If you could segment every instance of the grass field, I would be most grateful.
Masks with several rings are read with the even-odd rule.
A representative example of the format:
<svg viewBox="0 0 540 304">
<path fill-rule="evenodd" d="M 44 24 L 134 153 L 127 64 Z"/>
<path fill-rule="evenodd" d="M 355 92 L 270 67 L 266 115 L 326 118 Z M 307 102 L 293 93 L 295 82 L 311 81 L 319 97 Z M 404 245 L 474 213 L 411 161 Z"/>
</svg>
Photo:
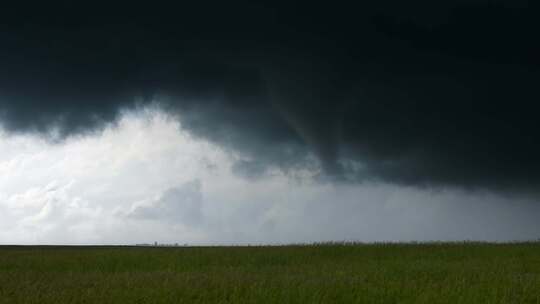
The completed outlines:
<svg viewBox="0 0 540 304">
<path fill-rule="evenodd" d="M 259 247 L 182 247 L 178 248 L 124 247 L 22 247 L 10 246 L 0 247 L 0 303 L 540 303 L 540 243 L 502 244 L 480 244 L 476 243 L 442 244 L 392 244 Z"/>
</svg>

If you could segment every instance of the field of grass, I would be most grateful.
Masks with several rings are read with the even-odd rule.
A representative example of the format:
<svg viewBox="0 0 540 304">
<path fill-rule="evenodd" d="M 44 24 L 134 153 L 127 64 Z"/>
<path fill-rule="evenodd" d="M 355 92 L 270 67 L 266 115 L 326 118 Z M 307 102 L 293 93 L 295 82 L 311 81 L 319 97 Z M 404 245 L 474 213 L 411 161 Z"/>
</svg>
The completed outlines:
<svg viewBox="0 0 540 304">
<path fill-rule="evenodd" d="M 10 246 L 0 247 L 0 303 L 476 303 L 540 303 L 540 243 L 502 244 L 480 244 L 476 243 L 442 244 L 392 244 L 259 247 L 181 247 L 177 248 L 125 247 L 22 247 Z"/>
</svg>

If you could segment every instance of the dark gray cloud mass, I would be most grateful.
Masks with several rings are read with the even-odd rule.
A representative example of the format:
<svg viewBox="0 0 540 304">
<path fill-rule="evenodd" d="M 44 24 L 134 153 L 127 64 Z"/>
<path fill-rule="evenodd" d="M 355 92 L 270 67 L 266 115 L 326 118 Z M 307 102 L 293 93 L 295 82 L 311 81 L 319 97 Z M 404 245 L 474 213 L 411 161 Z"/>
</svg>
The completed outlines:
<svg viewBox="0 0 540 304">
<path fill-rule="evenodd" d="M 285 6 L 241 3 L 174 4 L 133 2 L 102 5 L 89 1 L 85 3 L 44 3 L 21 7 L 5 7 L 0 14 L 0 115 L 2 127 L 11 132 L 54 132 L 61 137 L 92 131 L 114 122 L 121 110 L 157 102 L 166 110 L 180 117 L 183 127 L 195 135 L 248 157 L 234 168 L 242 176 L 260 176 L 268 166 L 287 170 L 311 166 L 310 155 L 315 155 L 327 176 L 342 180 L 359 181 L 367 179 L 422 186 L 453 186 L 533 192 L 540 186 L 539 66 L 540 40 L 538 36 L 539 22 L 534 5 L 526 1 L 386 1 L 347 7 L 327 4 L 289 4 Z"/>
</svg>

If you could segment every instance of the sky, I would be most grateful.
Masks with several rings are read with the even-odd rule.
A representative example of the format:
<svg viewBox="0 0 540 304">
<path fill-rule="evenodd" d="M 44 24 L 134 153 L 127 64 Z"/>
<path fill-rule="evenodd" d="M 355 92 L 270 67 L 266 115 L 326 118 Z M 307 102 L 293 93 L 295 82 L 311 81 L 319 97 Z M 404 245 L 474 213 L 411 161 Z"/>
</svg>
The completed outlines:
<svg viewBox="0 0 540 304">
<path fill-rule="evenodd" d="M 493 241 L 534 240 L 540 238 L 540 143 L 538 118 L 539 40 L 535 34 L 539 28 L 534 5 L 526 1 L 412 1 L 407 3 L 389 1 L 343 6 L 236 2 L 201 4 L 148 3 L 133 1 L 128 4 L 49 2 L 29 7 L 10 3 L 0 15 L 0 244 L 133 244 L 137 243 L 222 244 L 274 244 L 329 241 L 445 241 L 478 240 Z"/>
</svg>

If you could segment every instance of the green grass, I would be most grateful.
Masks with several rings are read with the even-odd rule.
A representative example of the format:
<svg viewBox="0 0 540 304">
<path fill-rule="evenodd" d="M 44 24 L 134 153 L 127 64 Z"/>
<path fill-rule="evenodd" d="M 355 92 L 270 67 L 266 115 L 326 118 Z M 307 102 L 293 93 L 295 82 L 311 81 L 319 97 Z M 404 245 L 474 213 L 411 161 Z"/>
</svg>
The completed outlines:
<svg viewBox="0 0 540 304">
<path fill-rule="evenodd" d="M 0 303 L 263 303 L 540 303 L 540 243 L 492 244 L 467 243 L 459 244 L 397 244 L 262 247 L 192 247 L 170 248 L 118 247 L 0 247 Z"/>
</svg>

